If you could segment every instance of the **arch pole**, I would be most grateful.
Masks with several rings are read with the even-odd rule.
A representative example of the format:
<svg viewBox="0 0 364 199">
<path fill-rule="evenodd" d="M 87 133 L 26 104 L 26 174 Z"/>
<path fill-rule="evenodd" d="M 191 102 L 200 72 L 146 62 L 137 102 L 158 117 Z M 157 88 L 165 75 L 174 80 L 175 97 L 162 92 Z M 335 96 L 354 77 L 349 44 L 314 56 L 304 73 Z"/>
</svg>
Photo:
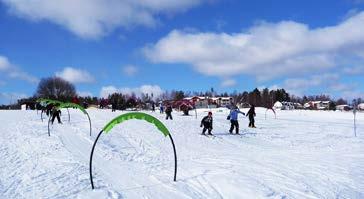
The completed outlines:
<svg viewBox="0 0 364 199">
<path fill-rule="evenodd" d="M 68 121 L 70 124 L 70 116 L 69 109 L 67 107 L 68 117 Z"/>
<path fill-rule="evenodd" d="M 92 133 L 92 129 L 91 120 L 88 113 L 86 114 L 87 116 L 89 121 L 90 133 L 90 137 Z"/>
<path fill-rule="evenodd" d="M 354 107 L 354 133 L 355 137 L 357 137 L 356 126 L 356 110 Z"/>
<path fill-rule="evenodd" d="M 93 177 L 92 172 L 92 163 L 94 150 L 97 142 L 99 138 L 103 132 L 103 130 L 101 130 L 96 139 L 93 145 L 91 152 L 89 164 L 89 170 L 90 178 L 92 189 L 94 189 Z"/>
<path fill-rule="evenodd" d="M 93 178 L 92 171 L 92 164 L 93 156 L 96 144 L 97 143 L 99 138 L 103 132 L 103 130 L 101 130 L 96 139 L 93 145 L 90 156 L 89 165 L 89 171 L 91 186 L 93 190 L 94 188 Z M 177 157 L 175 145 L 172 137 L 171 134 L 168 134 L 170 139 L 172 143 L 174 154 L 174 161 L 175 165 L 174 172 L 174 181 L 176 181 L 177 173 Z"/>
<path fill-rule="evenodd" d="M 48 121 L 48 134 L 50 137 L 50 121 L 53 116 L 51 114 Z"/>
<path fill-rule="evenodd" d="M 171 134 L 168 134 L 172 144 L 174 153 L 175 168 L 174 171 L 174 180 L 176 183 L 177 171 L 177 157 L 175 145 L 173 140 Z"/>
</svg>

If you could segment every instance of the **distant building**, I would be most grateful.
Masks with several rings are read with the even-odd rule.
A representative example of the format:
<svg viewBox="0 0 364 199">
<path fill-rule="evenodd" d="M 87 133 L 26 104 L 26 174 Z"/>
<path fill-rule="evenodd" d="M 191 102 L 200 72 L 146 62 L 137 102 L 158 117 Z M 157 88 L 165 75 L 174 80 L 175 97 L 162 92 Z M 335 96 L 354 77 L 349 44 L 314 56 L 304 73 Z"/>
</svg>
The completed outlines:
<svg viewBox="0 0 364 199">
<path fill-rule="evenodd" d="M 306 103 L 305 102 L 304 107 L 305 109 L 320 110 L 329 110 L 330 105 L 330 101 L 310 101 Z"/>
<path fill-rule="evenodd" d="M 294 103 L 295 110 L 296 109 L 303 109 L 303 105 L 299 103 Z"/>
<path fill-rule="evenodd" d="M 208 108 L 209 102 L 207 97 L 193 96 L 195 97 L 188 97 L 183 99 L 186 100 L 187 100 L 194 104 L 196 108 Z"/>
<path fill-rule="evenodd" d="M 287 110 L 302 109 L 303 107 L 300 103 L 288 102 L 285 101 L 281 102 L 277 101 L 274 105 L 273 107 L 274 109 L 283 110 Z"/>
<path fill-rule="evenodd" d="M 213 103 L 213 104 L 217 104 L 218 107 L 225 107 L 229 105 L 233 102 L 233 98 L 231 97 L 212 97 L 211 99 Z"/>
<path fill-rule="evenodd" d="M 360 103 L 359 105 L 358 103 L 357 109 L 363 111 L 364 111 L 364 103 Z"/>
<path fill-rule="evenodd" d="M 336 108 L 336 110 L 343 111 L 347 111 L 351 110 L 351 107 L 348 105 L 337 105 Z"/>
<path fill-rule="evenodd" d="M 22 104 L 21 106 L 21 110 L 27 110 L 27 104 Z"/>
<path fill-rule="evenodd" d="M 245 102 L 242 102 L 238 104 L 238 107 L 242 109 L 243 108 L 250 108 L 250 104 Z"/>
<path fill-rule="evenodd" d="M 283 106 L 284 105 L 280 102 L 278 101 L 274 103 L 273 108 L 276 109 L 281 110 Z"/>
<path fill-rule="evenodd" d="M 209 108 L 224 107 L 231 104 L 233 100 L 231 97 L 215 97 L 199 96 L 196 96 L 192 97 L 188 97 L 183 99 L 186 100 L 187 100 L 194 104 L 196 108 Z"/>
</svg>

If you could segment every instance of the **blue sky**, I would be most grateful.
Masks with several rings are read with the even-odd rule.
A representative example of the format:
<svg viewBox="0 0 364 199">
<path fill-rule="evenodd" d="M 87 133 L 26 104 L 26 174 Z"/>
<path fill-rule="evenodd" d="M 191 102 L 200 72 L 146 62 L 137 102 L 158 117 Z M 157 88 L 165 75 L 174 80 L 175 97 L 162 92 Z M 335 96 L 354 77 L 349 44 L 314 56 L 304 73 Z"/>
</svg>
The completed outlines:
<svg viewBox="0 0 364 199">
<path fill-rule="evenodd" d="M 148 0 L 129 1 L 119 0 L 102 1 L 94 0 L 62 0 L 58 1 L 38 0 L 0 0 L 0 104 L 9 103 L 11 99 L 34 95 L 39 79 L 55 75 L 60 76 L 74 83 L 80 95 L 104 96 L 111 92 L 137 93 L 150 92 L 157 94 L 165 90 L 183 90 L 204 91 L 213 87 L 220 92 L 251 90 L 257 87 L 284 88 L 296 95 L 311 94 L 329 94 L 335 97 L 341 96 L 350 99 L 356 97 L 364 97 L 364 1 L 358 0 L 317 1 L 263 0 L 248 1 L 232 0 L 160 0 L 156 1 Z"/>
</svg>

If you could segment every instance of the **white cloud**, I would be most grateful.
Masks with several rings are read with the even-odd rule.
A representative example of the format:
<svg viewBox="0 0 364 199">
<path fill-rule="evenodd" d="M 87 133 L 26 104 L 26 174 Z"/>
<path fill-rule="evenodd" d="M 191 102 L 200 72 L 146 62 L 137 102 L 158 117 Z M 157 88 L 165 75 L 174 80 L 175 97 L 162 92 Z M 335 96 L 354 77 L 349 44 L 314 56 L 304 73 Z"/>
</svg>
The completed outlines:
<svg viewBox="0 0 364 199">
<path fill-rule="evenodd" d="M 364 67 L 362 66 L 356 66 L 352 67 L 347 67 L 343 69 L 343 71 L 345 74 L 352 75 L 359 75 L 364 74 Z"/>
<path fill-rule="evenodd" d="M 100 97 L 107 98 L 108 96 L 109 95 L 114 93 L 118 93 L 119 91 L 116 87 L 112 86 L 105 86 L 107 87 L 102 87 L 100 93 Z"/>
<path fill-rule="evenodd" d="M 85 97 L 91 97 L 94 95 L 90 92 L 86 91 L 79 91 L 78 94 L 78 96 Z"/>
<path fill-rule="evenodd" d="M 323 74 L 321 75 L 315 75 L 308 78 L 293 78 L 287 79 L 283 82 L 283 86 L 282 87 L 286 89 L 289 93 L 291 93 L 295 95 L 301 95 L 305 94 L 305 92 L 311 89 L 314 89 L 318 87 L 322 88 L 326 88 L 326 90 L 321 91 L 323 92 L 327 92 L 328 90 L 332 90 L 337 84 L 340 78 L 338 74 Z"/>
<path fill-rule="evenodd" d="M 132 65 L 127 65 L 123 67 L 122 70 L 125 75 L 131 77 L 135 75 L 138 71 L 138 68 L 136 66 Z"/>
<path fill-rule="evenodd" d="M 55 1 L 49 0 L 2 0 L 9 8 L 11 13 L 25 19 L 36 21 L 46 20 L 65 27 L 72 32 L 77 35 L 84 38 L 96 38 L 104 35 L 118 27 L 128 27 L 137 25 L 148 26 L 153 26 L 158 23 L 157 15 L 182 12 L 207 0 L 109 0 L 105 2 L 104 0 L 59 0 Z"/>
<path fill-rule="evenodd" d="M 236 80 L 232 79 L 225 79 L 221 84 L 222 87 L 231 87 L 236 85 L 237 84 Z"/>
<path fill-rule="evenodd" d="M 287 90 L 291 94 L 295 95 L 300 96 L 311 94 L 313 90 L 320 90 L 320 93 L 316 94 L 324 94 L 324 93 L 339 97 L 350 98 L 355 96 L 360 98 L 360 93 L 359 88 L 357 84 L 348 83 L 344 83 L 340 82 L 340 75 L 333 73 L 325 73 L 327 74 L 315 75 L 311 76 L 307 78 L 292 78 L 286 79 L 283 83 L 281 87 Z"/>
<path fill-rule="evenodd" d="M 350 90 L 342 92 L 342 96 L 341 97 L 345 98 L 343 99 L 351 100 L 359 98 L 363 98 L 362 99 L 364 98 L 364 93 L 363 91 L 353 90 Z"/>
<path fill-rule="evenodd" d="M 158 63 L 182 63 L 191 65 L 199 72 L 206 75 L 228 78 L 236 75 L 245 74 L 256 76 L 258 80 L 263 81 L 277 77 L 319 73 L 337 67 L 338 60 L 343 60 L 355 52 L 364 50 L 364 27 L 364 11 L 350 18 L 335 26 L 310 29 L 308 25 L 291 21 L 284 21 L 277 23 L 261 23 L 252 27 L 247 31 L 232 34 L 207 32 L 201 33 L 173 30 L 166 36 L 155 43 L 144 47 L 143 51 L 146 57 L 153 62 Z"/>
<path fill-rule="evenodd" d="M 8 59 L 9 58 L 0 55 L 0 71 L 4 74 L 5 74 L 9 77 L 14 79 L 18 79 L 30 82 L 31 83 L 38 83 L 39 81 L 39 79 L 25 72 L 18 67 L 11 63 Z"/>
<path fill-rule="evenodd" d="M 28 97 L 26 94 L 20 93 L 0 93 L 0 105 L 4 104 L 5 105 L 13 104 L 17 102 L 18 99 L 20 99 Z"/>
<path fill-rule="evenodd" d="M 72 83 L 91 83 L 95 81 L 94 77 L 88 72 L 84 70 L 74 68 L 70 67 L 66 67 L 60 72 L 56 72 L 56 76 L 59 77 L 60 77 Z"/>
<path fill-rule="evenodd" d="M 102 87 L 101 91 L 100 92 L 100 97 L 107 98 L 108 96 L 109 95 L 115 93 L 121 93 L 126 95 L 130 95 L 134 93 L 135 95 L 139 97 L 143 94 L 147 94 L 150 96 L 152 96 L 153 94 L 154 99 L 160 96 L 164 91 L 157 85 L 142 85 L 142 86 L 134 88 L 122 87 L 124 88 L 118 88 L 114 86 L 110 86 Z"/>
<path fill-rule="evenodd" d="M 10 62 L 9 61 L 6 57 L 0 55 L 0 71 L 4 71 L 10 68 L 11 66 Z"/>
<path fill-rule="evenodd" d="M 18 69 L 14 68 L 14 70 L 10 71 L 8 74 L 8 76 L 15 79 L 19 79 L 30 82 L 30 83 L 34 83 L 35 84 L 39 82 L 39 79 L 38 78 L 31 75 L 25 72 Z"/>
</svg>

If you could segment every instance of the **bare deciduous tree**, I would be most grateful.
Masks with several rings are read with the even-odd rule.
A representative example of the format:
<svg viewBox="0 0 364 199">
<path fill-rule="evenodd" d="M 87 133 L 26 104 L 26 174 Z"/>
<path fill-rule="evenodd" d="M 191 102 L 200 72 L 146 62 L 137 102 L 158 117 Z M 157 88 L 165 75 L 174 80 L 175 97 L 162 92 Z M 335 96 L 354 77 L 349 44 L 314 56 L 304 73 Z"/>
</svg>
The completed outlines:
<svg viewBox="0 0 364 199">
<path fill-rule="evenodd" d="M 67 81 L 61 78 L 57 77 L 51 77 L 47 78 L 43 78 L 40 82 L 37 89 L 36 94 L 37 97 L 54 99 L 63 100 L 69 100 L 73 97 L 76 96 L 76 90 L 74 85 Z"/>
</svg>

